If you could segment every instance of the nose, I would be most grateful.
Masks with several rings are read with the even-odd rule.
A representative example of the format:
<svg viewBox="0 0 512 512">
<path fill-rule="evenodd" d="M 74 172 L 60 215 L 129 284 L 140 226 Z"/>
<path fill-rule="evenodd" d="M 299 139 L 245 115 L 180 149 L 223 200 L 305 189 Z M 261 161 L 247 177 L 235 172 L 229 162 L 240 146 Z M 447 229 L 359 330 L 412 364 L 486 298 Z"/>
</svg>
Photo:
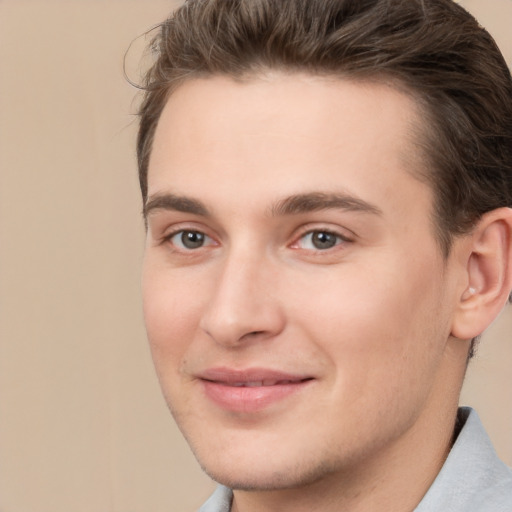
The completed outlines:
<svg viewBox="0 0 512 512">
<path fill-rule="evenodd" d="M 213 285 L 210 300 L 202 316 L 200 324 L 201 329 L 217 343 L 226 347 L 235 348 L 256 341 L 268 340 L 276 336 L 284 329 L 285 319 L 278 296 L 278 269 L 274 268 L 264 257 L 243 254 L 232 256 L 226 259 Z"/>
</svg>

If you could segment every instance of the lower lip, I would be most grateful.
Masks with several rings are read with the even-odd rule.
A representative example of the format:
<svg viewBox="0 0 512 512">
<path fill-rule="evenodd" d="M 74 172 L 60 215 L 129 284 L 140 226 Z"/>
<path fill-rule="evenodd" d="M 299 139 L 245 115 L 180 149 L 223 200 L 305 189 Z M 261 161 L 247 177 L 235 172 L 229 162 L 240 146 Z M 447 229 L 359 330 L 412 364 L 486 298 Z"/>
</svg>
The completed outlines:
<svg viewBox="0 0 512 512">
<path fill-rule="evenodd" d="M 202 380 L 205 393 L 208 398 L 217 405 L 228 411 L 249 413 L 261 411 L 273 404 L 301 391 L 312 382 L 308 380 L 265 386 L 241 387 L 228 385 L 210 381 Z"/>
</svg>

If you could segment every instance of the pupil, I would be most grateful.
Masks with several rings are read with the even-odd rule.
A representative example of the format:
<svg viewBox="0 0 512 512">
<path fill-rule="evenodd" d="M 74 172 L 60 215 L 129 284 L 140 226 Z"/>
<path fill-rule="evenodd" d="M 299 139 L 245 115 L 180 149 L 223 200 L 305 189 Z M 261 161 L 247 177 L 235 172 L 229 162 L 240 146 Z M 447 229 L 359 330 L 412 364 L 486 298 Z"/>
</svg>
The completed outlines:
<svg viewBox="0 0 512 512">
<path fill-rule="evenodd" d="M 317 232 L 313 234 L 312 239 L 313 245 L 318 249 L 327 249 L 332 247 L 336 245 L 336 236 L 330 233 L 324 232 Z"/>
<path fill-rule="evenodd" d="M 181 236 L 181 240 L 184 246 L 189 249 L 193 249 L 198 248 L 202 246 L 204 242 L 204 234 L 198 232 L 188 231 L 184 231 Z"/>
</svg>

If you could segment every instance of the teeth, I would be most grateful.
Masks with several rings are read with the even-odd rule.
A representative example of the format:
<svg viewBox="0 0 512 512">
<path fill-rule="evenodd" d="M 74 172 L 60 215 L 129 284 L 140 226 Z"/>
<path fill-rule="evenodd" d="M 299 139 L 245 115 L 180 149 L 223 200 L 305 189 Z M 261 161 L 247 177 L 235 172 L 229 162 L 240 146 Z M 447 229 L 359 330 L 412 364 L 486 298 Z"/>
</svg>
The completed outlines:
<svg viewBox="0 0 512 512">
<path fill-rule="evenodd" d="M 288 384 L 292 383 L 292 381 L 286 380 L 266 380 L 268 381 L 264 381 L 264 385 L 277 385 Z"/>
<path fill-rule="evenodd" d="M 278 384 L 287 384 L 291 382 L 289 381 L 279 381 L 266 379 L 266 380 L 255 381 L 241 382 L 232 383 L 231 385 L 235 387 L 253 387 L 272 386 Z"/>
</svg>

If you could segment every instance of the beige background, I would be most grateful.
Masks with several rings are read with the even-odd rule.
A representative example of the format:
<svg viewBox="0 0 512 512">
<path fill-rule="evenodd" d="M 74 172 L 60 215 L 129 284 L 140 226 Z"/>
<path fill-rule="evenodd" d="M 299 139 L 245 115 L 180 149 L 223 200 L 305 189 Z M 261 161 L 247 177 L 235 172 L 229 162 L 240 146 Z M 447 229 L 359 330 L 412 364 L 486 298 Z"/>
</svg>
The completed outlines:
<svg viewBox="0 0 512 512">
<path fill-rule="evenodd" d="M 122 71 L 123 54 L 132 40 L 168 14 L 173 2 L 158 0 L 0 0 L 0 489 L 0 512 L 177 512 L 194 510 L 210 492 L 213 484 L 200 472 L 167 412 L 154 375 L 146 343 L 140 309 L 139 276 L 143 235 L 133 146 L 136 126 L 134 92 L 125 82 Z M 512 311 L 508 309 L 484 338 L 478 360 L 472 363 L 462 402 L 477 406 L 501 456 L 512 465 Z M 494 35 L 512 63 L 512 0 L 469 0 L 464 2 Z M 128 57 L 128 72 L 134 77 L 141 44 L 136 43 Z"/>
</svg>

